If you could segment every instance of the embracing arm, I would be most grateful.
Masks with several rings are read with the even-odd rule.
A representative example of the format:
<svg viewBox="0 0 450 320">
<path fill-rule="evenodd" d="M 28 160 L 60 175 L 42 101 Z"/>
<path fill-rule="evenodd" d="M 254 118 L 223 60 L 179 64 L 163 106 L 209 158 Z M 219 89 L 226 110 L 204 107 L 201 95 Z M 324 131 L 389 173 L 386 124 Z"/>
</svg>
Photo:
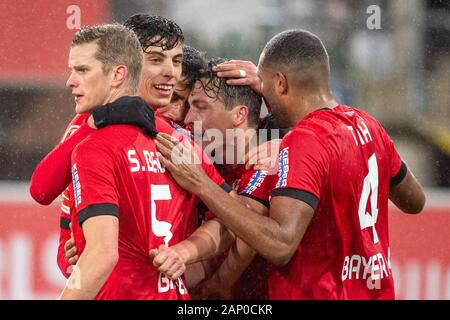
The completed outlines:
<svg viewBox="0 0 450 320">
<path fill-rule="evenodd" d="M 209 297 L 216 294 L 226 299 L 232 299 L 233 297 L 234 287 L 242 275 L 252 262 L 258 253 L 246 243 L 239 238 L 236 238 L 236 240 L 231 247 L 226 258 L 212 276 L 201 284 L 197 289 L 199 289 L 202 297 Z M 258 201 L 246 196 L 239 196 L 239 199 L 245 204 L 261 215 L 268 215 L 268 208 Z"/>
<path fill-rule="evenodd" d="M 270 204 L 270 212 L 269 217 L 262 216 L 249 209 L 231 197 L 211 182 L 207 182 L 200 190 L 198 196 L 223 223 L 240 238 L 252 247 L 262 256 L 276 265 L 284 265 L 290 260 L 302 238 L 313 215 L 314 211 L 309 205 L 302 201 L 288 197 L 282 196 L 272 197 Z"/>
<path fill-rule="evenodd" d="M 406 168 L 407 171 L 405 177 L 396 185 L 390 187 L 389 193 L 389 197 L 392 202 L 400 209 L 406 213 L 412 214 L 416 214 L 421 212 L 425 204 L 426 199 L 422 187 L 410 170 Z"/>
<path fill-rule="evenodd" d="M 191 264 L 204 260 L 209 259 L 222 252 L 230 246 L 233 239 L 232 235 L 228 231 L 216 218 L 205 223 L 201 226 L 187 239 L 180 242 L 169 248 L 165 245 L 162 245 L 158 248 L 154 248 L 149 252 L 149 256 L 153 261 L 153 265 L 161 272 L 165 274 L 171 279 L 174 280 L 181 276 L 185 271 L 185 266 Z"/>
<path fill-rule="evenodd" d="M 194 154 L 190 145 L 180 142 L 165 134 L 158 134 L 156 144 L 161 154 L 159 158 L 162 163 L 170 172 L 181 187 L 196 194 L 216 216 L 225 225 L 240 238 L 252 247 L 262 256 L 276 265 L 282 265 L 287 263 L 293 255 L 305 232 L 314 213 L 314 208 L 302 200 L 285 196 L 276 196 L 271 198 L 269 217 L 262 216 L 249 209 L 224 191 L 209 179 L 200 166 L 191 160 Z M 171 159 L 176 153 L 184 155 L 177 158 L 178 164 L 174 165 Z"/>
<path fill-rule="evenodd" d="M 73 134 L 64 141 L 55 147 L 38 165 L 34 171 L 30 183 L 30 193 L 34 200 L 43 205 L 49 205 L 60 195 L 69 184 L 71 179 L 70 167 L 71 163 L 71 155 L 75 147 L 95 130 L 90 127 L 87 123 L 83 123 Z"/>
<path fill-rule="evenodd" d="M 101 288 L 114 268 L 118 260 L 118 234 L 119 226 L 117 217 L 109 215 L 93 216 L 83 223 L 83 230 L 86 240 L 86 246 L 77 263 L 59 299 L 93 299 Z"/>
<path fill-rule="evenodd" d="M 185 264 L 191 264 L 200 261 L 209 259 L 221 253 L 229 247 L 234 239 L 225 226 L 221 222 L 216 219 L 213 219 L 206 222 L 197 229 L 194 232 L 190 237 L 185 240 L 180 242 L 170 248 L 177 250 Z"/>
</svg>

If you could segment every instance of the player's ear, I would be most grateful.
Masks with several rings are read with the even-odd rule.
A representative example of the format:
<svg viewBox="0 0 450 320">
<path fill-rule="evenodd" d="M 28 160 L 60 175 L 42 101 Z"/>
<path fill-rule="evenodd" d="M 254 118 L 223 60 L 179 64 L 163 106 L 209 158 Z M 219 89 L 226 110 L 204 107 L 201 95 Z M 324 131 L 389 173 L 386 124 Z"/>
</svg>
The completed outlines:
<svg viewBox="0 0 450 320">
<path fill-rule="evenodd" d="M 275 79 L 275 88 L 278 94 L 281 95 L 285 95 L 288 91 L 288 84 L 286 76 L 281 72 L 278 71 L 276 74 Z"/>
<path fill-rule="evenodd" d="M 239 106 L 235 106 L 232 111 L 233 113 L 233 125 L 236 127 L 240 126 L 243 123 L 248 119 L 248 107 L 244 105 L 237 105 Z"/>
<path fill-rule="evenodd" d="M 112 72 L 112 86 L 117 87 L 118 87 L 124 83 L 126 79 L 128 72 L 127 67 L 124 65 L 117 65 L 113 67 Z"/>
</svg>

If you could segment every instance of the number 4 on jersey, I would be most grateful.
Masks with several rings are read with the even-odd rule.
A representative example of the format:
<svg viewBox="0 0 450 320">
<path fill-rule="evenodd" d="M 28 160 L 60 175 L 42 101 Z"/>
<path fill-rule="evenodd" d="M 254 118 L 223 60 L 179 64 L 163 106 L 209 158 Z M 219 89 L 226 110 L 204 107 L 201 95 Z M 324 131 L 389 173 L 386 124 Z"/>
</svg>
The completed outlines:
<svg viewBox="0 0 450 320">
<path fill-rule="evenodd" d="M 375 244 L 379 242 L 378 236 L 375 227 L 377 221 L 378 215 L 377 198 L 378 200 L 378 167 L 376 157 L 374 153 L 368 160 L 368 167 L 369 171 L 363 182 L 363 188 L 359 204 L 358 212 L 361 229 L 362 230 L 369 227 L 372 227 L 373 233 L 373 239 Z M 370 194 L 371 214 L 366 211 L 367 205 L 369 200 L 369 196 Z"/>
</svg>

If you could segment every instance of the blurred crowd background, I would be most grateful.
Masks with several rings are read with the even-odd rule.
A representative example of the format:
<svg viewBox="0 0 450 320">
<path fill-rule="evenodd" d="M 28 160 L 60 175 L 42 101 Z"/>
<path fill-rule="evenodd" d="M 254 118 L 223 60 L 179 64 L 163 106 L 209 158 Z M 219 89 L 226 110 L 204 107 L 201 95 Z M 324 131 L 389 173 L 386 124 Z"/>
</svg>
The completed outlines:
<svg viewBox="0 0 450 320">
<path fill-rule="evenodd" d="M 402 154 L 417 174 L 424 185 L 432 187 L 450 187 L 450 1 L 434 0 L 397 0 L 391 1 L 363 0 L 207 0 L 129 0 L 78 1 L 82 24 L 112 21 L 122 22 L 131 15 L 138 12 L 164 15 L 175 20 L 184 30 L 187 43 L 207 53 L 211 57 L 249 59 L 256 63 L 262 48 L 273 35 L 288 28 L 305 28 L 319 35 L 329 50 L 332 64 L 333 90 L 340 102 L 356 106 L 375 115 L 392 135 Z M 57 143 L 74 111 L 74 104 L 69 91 L 64 86 L 67 73 L 67 56 L 71 36 L 76 30 L 66 28 L 66 20 L 71 15 L 65 11 L 71 5 L 77 5 L 77 1 L 14 1 L 2 0 L 0 14 L 2 24 L 0 58 L 0 101 L 2 113 L 0 120 L 0 180 L 28 180 L 37 162 Z M 371 12 L 368 8 L 373 5 L 380 7 L 380 29 L 369 29 Z"/>
<path fill-rule="evenodd" d="M 79 13 L 81 25 L 105 22 L 122 22 L 134 13 L 158 14 L 175 20 L 183 29 L 187 44 L 207 53 L 209 57 L 252 60 L 256 65 L 260 53 L 266 42 L 275 34 L 288 28 L 304 28 L 317 34 L 328 48 L 331 60 L 333 91 L 339 102 L 357 107 L 374 115 L 388 130 L 401 154 L 431 195 L 438 200 L 437 207 L 450 213 L 450 0 L 186 0 L 37 0 L 0 0 L 0 213 L 7 214 L 6 210 L 20 210 L 8 206 L 9 201 L 30 201 L 27 192 L 28 181 L 36 165 L 58 142 L 74 112 L 74 101 L 64 83 L 68 75 L 67 58 L 72 36 L 75 32 L 73 14 Z M 449 240 L 447 236 L 439 251 L 445 255 L 437 260 L 443 278 L 432 278 L 431 297 L 450 299 Z M 36 293 L 28 295 L 13 285 L 8 286 L 2 276 L 2 264 L 12 249 L 2 250 L 2 243 L 8 243 L 8 229 L 0 222 L 0 299 L 2 285 L 10 291 L 2 297 L 11 298 L 23 298 L 38 297 Z M 46 280 L 45 291 L 53 292 L 62 279 L 47 273 L 43 276 Z M 34 213 L 44 209 L 30 202 L 27 210 Z M 409 269 L 412 279 L 422 272 L 413 267 Z M 435 223 L 444 227 L 449 226 L 449 218 Z M 405 298 L 425 298 L 426 294 L 408 296 L 405 288 Z M 45 249 L 47 259 L 53 259 L 52 251 Z M 441 283 L 447 283 L 446 287 L 434 288 Z M 51 230 L 57 233 L 57 221 Z M 10 216 L 19 219 L 21 212 Z M 429 267 L 436 271 L 436 263 Z M 379 25 L 373 21 L 379 17 Z"/>
</svg>

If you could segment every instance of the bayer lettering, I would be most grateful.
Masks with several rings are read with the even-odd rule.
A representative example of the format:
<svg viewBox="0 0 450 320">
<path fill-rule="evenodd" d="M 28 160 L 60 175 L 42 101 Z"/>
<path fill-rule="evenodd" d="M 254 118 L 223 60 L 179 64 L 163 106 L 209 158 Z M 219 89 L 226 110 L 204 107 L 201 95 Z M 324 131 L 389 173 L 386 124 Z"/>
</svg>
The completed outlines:
<svg viewBox="0 0 450 320">
<path fill-rule="evenodd" d="M 165 275 L 161 273 L 159 273 L 158 282 L 158 292 L 161 293 L 167 292 L 170 290 L 174 290 L 175 286 L 177 287 L 180 294 L 182 295 L 187 293 L 186 289 L 183 282 L 181 278 L 177 279 L 175 284 L 174 285 L 174 281 L 170 279 Z"/>
<path fill-rule="evenodd" d="M 155 152 L 152 151 L 142 150 L 143 157 L 139 157 L 136 150 L 133 149 L 128 151 L 128 159 L 131 165 L 130 169 L 132 173 L 133 172 L 144 172 L 146 171 L 156 173 L 165 173 L 165 168 L 161 164 Z M 141 164 L 140 158 L 144 159 Z"/>
<path fill-rule="evenodd" d="M 392 276 L 392 273 L 389 258 L 389 254 L 387 260 L 380 252 L 372 256 L 367 260 L 364 256 L 357 255 L 347 256 L 345 257 L 342 271 L 342 281 L 351 280 L 366 280 L 367 288 L 371 290 L 376 289 L 381 289 L 381 279 Z"/>
</svg>

